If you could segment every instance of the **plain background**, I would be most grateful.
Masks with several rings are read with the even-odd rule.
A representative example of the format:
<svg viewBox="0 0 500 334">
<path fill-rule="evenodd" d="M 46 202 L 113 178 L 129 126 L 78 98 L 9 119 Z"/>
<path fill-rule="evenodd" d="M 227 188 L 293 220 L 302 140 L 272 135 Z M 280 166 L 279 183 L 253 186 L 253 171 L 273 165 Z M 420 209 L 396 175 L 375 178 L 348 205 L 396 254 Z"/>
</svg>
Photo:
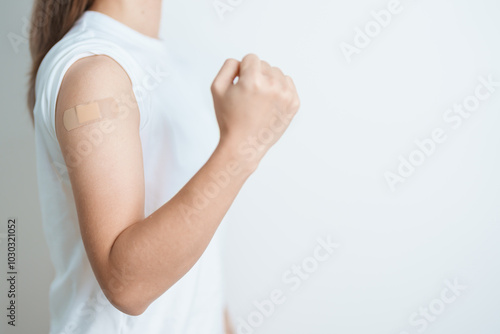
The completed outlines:
<svg viewBox="0 0 500 334">
<path fill-rule="evenodd" d="M 500 334 L 500 205 L 500 88 L 456 130 L 442 120 L 446 110 L 475 92 L 479 77 L 491 75 L 500 81 L 500 6 L 497 0 L 402 0 L 403 11 L 348 63 L 340 50 L 341 42 L 353 43 L 356 27 L 362 28 L 372 20 L 370 13 L 387 7 L 388 1 L 266 0 L 220 1 L 235 7 L 219 18 L 212 0 L 165 1 L 161 35 L 181 37 L 198 48 L 201 62 L 205 52 L 216 56 L 220 63 L 207 63 L 207 73 L 215 75 L 224 58 L 239 58 L 252 51 L 294 78 L 302 100 L 302 108 L 282 140 L 273 148 L 241 192 L 222 225 L 226 239 L 225 256 L 229 309 L 235 320 L 262 320 L 250 333 L 385 334 L 420 333 L 408 319 L 422 308 L 437 307 L 446 280 L 458 280 L 467 289 L 428 323 L 425 333 Z M 30 55 L 26 41 L 14 46 L 8 36 L 26 37 L 23 27 L 31 9 L 31 1 L 19 0 L 0 3 L 1 61 L 0 91 L 2 104 L 0 163 L 0 233 L 5 233 L 7 217 L 18 217 L 18 326 L 14 329 L 6 327 L 5 311 L 0 311 L 1 333 L 48 333 L 48 288 L 53 272 L 42 231 L 36 181 L 33 130 L 24 99 Z M 417 148 L 414 141 L 428 138 L 435 128 L 443 128 L 448 138 L 405 182 L 391 192 L 383 173 L 397 170 L 400 155 L 407 158 Z M 341 245 L 330 257 L 316 267 L 311 260 L 318 239 L 329 236 Z M 283 278 L 294 264 L 301 265 L 305 262 L 311 272 L 296 291 Z M 283 292 L 286 301 L 259 318 L 256 305 L 277 289 Z M 0 239 L 1 290 L 0 310 L 6 309 L 5 241 Z"/>
</svg>

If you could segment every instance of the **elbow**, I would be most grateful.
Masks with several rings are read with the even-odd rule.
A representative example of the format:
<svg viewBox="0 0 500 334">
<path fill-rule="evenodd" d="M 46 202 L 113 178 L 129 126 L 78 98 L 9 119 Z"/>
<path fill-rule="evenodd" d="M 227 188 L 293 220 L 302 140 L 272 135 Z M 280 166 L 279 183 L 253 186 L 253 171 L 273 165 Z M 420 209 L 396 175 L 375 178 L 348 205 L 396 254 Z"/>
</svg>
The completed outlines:
<svg viewBox="0 0 500 334">
<path fill-rule="evenodd" d="M 126 274 L 121 270 L 111 269 L 106 279 L 101 280 L 101 287 L 104 294 L 110 303 L 112 305 L 121 312 L 131 316 L 139 316 L 143 314 L 154 300 L 159 297 L 159 290 L 163 293 L 171 287 L 171 284 L 164 290 L 154 289 L 148 281 L 145 281 L 139 278 L 134 275 Z"/>
<path fill-rule="evenodd" d="M 144 300 L 144 298 L 137 298 L 131 295 L 131 293 L 125 291 L 119 292 L 115 292 L 111 293 L 109 289 L 107 294 L 105 291 L 105 295 L 110 303 L 119 311 L 126 314 L 130 316 L 139 316 L 145 312 L 149 306 L 150 303 Z"/>
<path fill-rule="evenodd" d="M 110 302 L 115 308 L 121 312 L 130 316 L 139 316 L 143 314 L 146 311 L 147 307 L 140 306 L 135 304 L 113 300 L 114 301 L 110 301 Z"/>
<path fill-rule="evenodd" d="M 142 285 L 134 279 L 131 275 L 125 273 L 120 268 L 116 269 L 109 263 L 106 275 L 100 280 L 100 285 L 105 296 L 111 305 L 119 311 L 130 316 L 139 316 L 145 312 L 152 301 L 147 299 L 145 292 L 139 288 Z"/>
</svg>

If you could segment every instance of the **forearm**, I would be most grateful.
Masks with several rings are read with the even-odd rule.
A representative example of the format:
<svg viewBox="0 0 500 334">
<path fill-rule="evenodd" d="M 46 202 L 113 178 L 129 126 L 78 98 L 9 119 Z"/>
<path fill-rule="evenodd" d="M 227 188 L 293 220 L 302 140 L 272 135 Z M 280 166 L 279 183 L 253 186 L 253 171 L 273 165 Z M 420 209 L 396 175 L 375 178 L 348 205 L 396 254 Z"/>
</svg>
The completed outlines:
<svg viewBox="0 0 500 334">
<path fill-rule="evenodd" d="M 118 304 L 131 305 L 140 313 L 154 300 L 162 294 L 190 270 L 206 249 L 216 230 L 245 181 L 256 167 L 243 163 L 231 152 L 235 152 L 226 145 L 219 145 L 207 162 L 175 196 L 147 218 L 128 227 L 116 238 L 109 255 L 108 291 L 118 299 Z M 214 175 L 218 175 L 217 182 Z"/>
</svg>

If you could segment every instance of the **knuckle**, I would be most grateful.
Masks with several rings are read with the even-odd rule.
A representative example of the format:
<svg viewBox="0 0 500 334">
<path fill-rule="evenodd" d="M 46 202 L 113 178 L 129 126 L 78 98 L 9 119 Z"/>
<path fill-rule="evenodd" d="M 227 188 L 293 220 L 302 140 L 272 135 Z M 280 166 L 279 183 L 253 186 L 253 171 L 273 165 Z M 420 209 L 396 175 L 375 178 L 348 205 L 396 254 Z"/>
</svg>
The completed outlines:
<svg viewBox="0 0 500 334">
<path fill-rule="evenodd" d="M 270 76 L 266 76 L 266 82 L 270 88 L 274 89 L 279 90 L 279 87 L 278 82 L 279 82 L 275 76 L 271 75 Z"/>
<path fill-rule="evenodd" d="M 211 85 L 210 89 L 211 89 L 212 94 L 218 95 L 220 92 L 220 86 L 217 80 L 214 80 Z"/>
<path fill-rule="evenodd" d="M 246 78 L 246 80 L 241 80 L 241 84 L 242 88 L 248 91 L 257 91 L 261 89 L 262 85 L 261 80 L 255 76 L 254 76 L 250 78 Z"/>
<path fill-rule="evenodd" d="M 292 108 L 297 112 L 300 107 L 301 103 L 299 98 L 297 97 L 295 97 L 292 102 Z"/>
<path fill-rule="evenodd" d="M 233 58 L 230 58 L 226 59 L 226 60 L 224 64 L 224 66 L 228 66 L 239 63 L 239 61 Z"/>
<path fill-rule="evenodd" d="M 272 69 L 275 73 L 281 76 L 285 76 L 284 75 L 281 69 L 275 66 L 273 66 Z"/>
<path fill-rule="evenodd" d="M 248 53 L 250 54 L 245 55 L 242 60 L 242 62 L 246 62 L 251 61 L 256 59 L 259 60 L 258 56 L 257 55 L 253 53 Z"/>
<path fill-rule="evenodd" d="M 271 66 L 267 61 L 261 60 L 261 65 L 262 67 L 267 69 L 272 68 Z"/>
<path fill-rule="evenodd" d="M 290 76 L 286 75 L 285 77 L 289 84 L 290 85 L 293 87 L 295 87 L 294 81 L 293 80 Z"/>
<path fill-rule="evenodd" d="M 214 80 L 211 85 L 210 88 L 213 93 L 216 89 L 216 81 Z"/>
<path fill-rule="evenodd" d="M 293 102 L 293 97 L 294 99 L 293 93 L 289 90 L 286 89 L 282 90 L 282 97 L 288 104 L 292 102 Z"/>
</svg>

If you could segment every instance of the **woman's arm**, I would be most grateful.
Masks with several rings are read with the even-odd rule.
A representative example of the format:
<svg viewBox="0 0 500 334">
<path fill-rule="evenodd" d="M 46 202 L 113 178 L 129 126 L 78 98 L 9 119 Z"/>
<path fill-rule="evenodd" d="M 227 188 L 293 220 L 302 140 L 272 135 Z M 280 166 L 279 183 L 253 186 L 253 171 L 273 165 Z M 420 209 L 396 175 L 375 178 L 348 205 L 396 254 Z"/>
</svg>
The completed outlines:
<svg viewBox="0 0 500 334">
<path fill-rule="evenodd" d="M 62 83 L 56 109 L 56 134 L 68 168 L 76 205 L 82 238 L 95 276 L 109 301 L 119 310 L 130 315 L 138 315 L 144 312 L 150 304 L 189 271 L 205 250 L 223 218 L 245 181 L 257 167 L 261 158 L 283 133 L 299 106 L 298 96 L 290 78 L 283 75 L 279 69 L 270 66 L 253 55 L 248 55 L 240 62 L 233 60 L 227 60 L 212 85 L 215 110 L 221 133 L 219 144 L 207 162 L 173 198 L 148 217 L 144 217 L 144 174 L 139 127 L 140 117 L 129 78 L 123 69 L 108 56 L 87 57 L 71 65 Z M 94 115 L 90 102 L 113 99 L 120 101 L 129 96 L 126 113 L 119 112 L 110 103 L 99 103 L 101 120 L 75 128 L 65 126 L 69 118 L 62 118 L 66 112 Z M 217 184 L 217 195 L 205 195 L 208 184 Z M 75 160 L 75 152 L 83 153 Z M 238 75 L 239 81 L 232 84 Z"/>
</svg>

